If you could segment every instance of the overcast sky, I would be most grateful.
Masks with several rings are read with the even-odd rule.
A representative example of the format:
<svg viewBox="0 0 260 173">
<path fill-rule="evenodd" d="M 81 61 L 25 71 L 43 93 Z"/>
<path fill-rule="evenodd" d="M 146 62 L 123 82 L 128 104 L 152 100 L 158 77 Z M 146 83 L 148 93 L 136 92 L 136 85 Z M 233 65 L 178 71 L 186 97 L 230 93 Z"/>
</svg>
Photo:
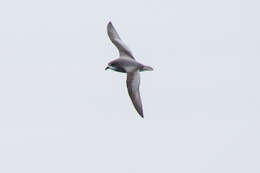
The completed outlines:
<svg viewBox="0 0 260 173">
<path fill-rule="evenodd" d="M 111 173 L 174 173 L 229 173 L 260 172 L 260 134 L 260 77 L 260 21 L 259 0 L 199 0 L 169 1 L 159 0 L 141 1 L 137 0 L 121 1 L 97 1 L 75 0 L 71 1 L 47 0 L 43 1 L 23 0 L 0 0 L 0 173 L 55 173 L 59 172 L 66 173 L 74 172 Z M 130 48 L 138 61 L 153 67 L 154 71 L 141 73 L 141 91 L 145 120 L 140 118 L 132 105 L 127 93 L 124 74 L 104 70 L 108 62 L 118 57 L 118 52 L 106 34 L 106 26 L 109 21 L 113 23 L 123 40 Z"/>
</svg>

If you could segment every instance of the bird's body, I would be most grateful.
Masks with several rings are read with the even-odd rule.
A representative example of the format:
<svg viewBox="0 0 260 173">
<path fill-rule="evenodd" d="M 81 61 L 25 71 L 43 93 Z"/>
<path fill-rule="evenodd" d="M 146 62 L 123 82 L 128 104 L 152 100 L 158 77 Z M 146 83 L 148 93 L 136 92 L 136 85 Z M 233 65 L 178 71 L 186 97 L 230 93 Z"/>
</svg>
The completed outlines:
<svg viewBox="0 0 260 173">
<path fill-rule="evenodd" d="M 110 39 L 118 49 L 119 51 L 119 58 L 116 59 L 108 63 L 108 65 L 105 69 L 110 69 L 118 72 L 127 73 L 127 82 L 126 80 L 129 95 L 135 108 L 140 115 L 142 118 L 143 116 L 143 111 L 141 99 L 139 90 L 140 82 L 140 73 L 138 72 L 145 71 L 151 71 L 154 69 L 153 68 L 142 64 L 136 61 L 131 51 L 130 50 L 124 43 L 121 39 L 113 26 L 111 22 L 109 22 L 107 26 L 107 29 L 108 35 Z"/>
<path fill-rule="evenodd" d="M 134 60 L 127 57 L 121 57 L 119 58 L 114 60 L 109 63 L 108 66 L 112 68 L 112 70 L 118 71 L 119 72 L 128 73 L 136 71 L 145 71 L 146 66 Z M 115 67 L 117 68 L 114 68 Z"/>
</svg>

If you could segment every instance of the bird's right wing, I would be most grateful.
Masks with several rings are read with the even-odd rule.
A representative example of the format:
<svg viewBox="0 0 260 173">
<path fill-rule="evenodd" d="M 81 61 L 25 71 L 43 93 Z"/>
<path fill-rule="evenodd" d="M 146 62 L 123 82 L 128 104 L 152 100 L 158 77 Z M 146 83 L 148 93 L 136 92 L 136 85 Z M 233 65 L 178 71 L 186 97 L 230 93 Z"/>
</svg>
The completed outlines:
<svg viewBox="0 0 260 173">
<path fill-rule="evenodd" d="M 141 99 L 139 90 L 140 80 L 140 75 L 139 71 L 134 71 L 136 72 L 127 73 L 127 86 L 129 95 L 135 108 L 141 117 L 144 117 L 143 112 Z"/>
<path fill-rule="evenodd" d="M 115 29 L 111 22 L 109 22 L 107 26 L 107 32 L 110 39 L 114 45 L 118 48 L 120 56 L 125 56 L 129 57 L 133 59 L 135 59 L 132 53 L 125 43 L 123 42 L 119 36 L 119 35 Z"/>
</svg>

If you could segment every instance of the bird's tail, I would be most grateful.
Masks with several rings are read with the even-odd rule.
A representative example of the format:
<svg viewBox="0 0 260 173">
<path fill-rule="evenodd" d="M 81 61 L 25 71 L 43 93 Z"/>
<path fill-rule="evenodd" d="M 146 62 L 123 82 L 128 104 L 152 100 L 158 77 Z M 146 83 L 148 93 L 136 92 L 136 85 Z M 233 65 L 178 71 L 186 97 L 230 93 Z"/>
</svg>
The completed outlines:
<svg viewBox="0 0 260 173">
<path fill-rule="evenodd" d="M 141 70 L 142 71 L 153 71 L 153 68 L 149 66 L 143 66 Z"/>
</svg>

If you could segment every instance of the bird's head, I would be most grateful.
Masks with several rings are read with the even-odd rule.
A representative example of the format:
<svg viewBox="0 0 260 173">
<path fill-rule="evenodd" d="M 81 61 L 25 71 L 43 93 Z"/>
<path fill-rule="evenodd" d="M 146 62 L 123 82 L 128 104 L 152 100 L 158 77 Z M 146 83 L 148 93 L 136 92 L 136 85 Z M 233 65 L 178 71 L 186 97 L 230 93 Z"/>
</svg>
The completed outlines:
<svg viewBox="0 0 260 173">
<path fill-rule="evenodd" d="M 108 63 L 107 67 L 104 69 L 107 70 L 108 69 L 115 70 L 116 68 L 114 63 L 110 62 L 111 63 Z"/>
<path fill-rule="evenodd" d="M 107 68 L 106 66 L 105 70 L 109 69 L 112 70 L 119 72 L 126 73 L 126 70 L 122 67 L 118 61 L 113 61 L 109 63 L 108 62 Z"/>
</svg>

